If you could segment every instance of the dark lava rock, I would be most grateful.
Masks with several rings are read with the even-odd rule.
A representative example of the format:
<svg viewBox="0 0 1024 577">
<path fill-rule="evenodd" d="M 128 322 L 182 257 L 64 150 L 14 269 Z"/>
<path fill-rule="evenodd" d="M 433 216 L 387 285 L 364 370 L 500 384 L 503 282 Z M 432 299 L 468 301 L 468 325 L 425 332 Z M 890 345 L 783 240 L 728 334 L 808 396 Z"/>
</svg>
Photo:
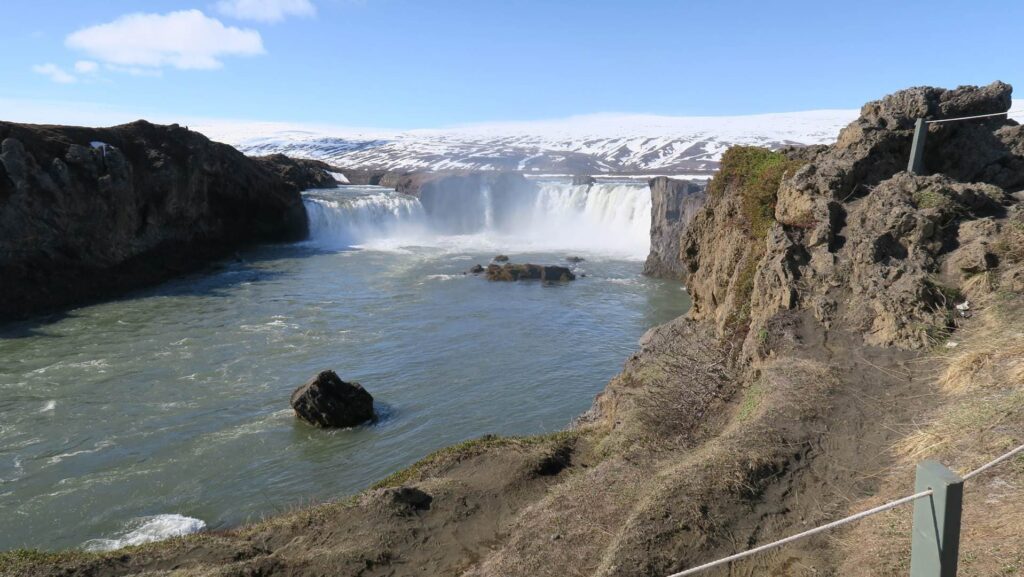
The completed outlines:
<svg viewBox="0 0 1024 577">
<path fill-rule="evenodd" d="M 546 281 L 568 281 L 575 280 L 575 276 L 568 267 L 528 264 L 510 264 L 503 265 L 491 264 L 486 270 L 487 279 L 493 281 L 539 280 Z"/>
<path fill-rule="evenodd" d="M 415 487 L 403 487 L 405 486 L 386 490 L 386 493 L 391 499 L 394 504 L 411 508 L 415 510 L 428 510 L 433 499 L 431 495 Z"/>
<path fill-rule="evenodd" d="M 586 259 L 582 257 L 576 256 L 568 256 L 567 258 L 566 256 L 566 261 L 570 263 L 578 263 L 585 262 Z"/>
<path fill-rule="evenodd" d="M 295 390 L 291 396 L 290 403 L 298 417 L 318 427 L 352 427 L 375 419 L 372 396 L 358 383 L 348 383 L 341 380 L 334 371 L 328 370 L 321 372 L 308 382 Z"/>
<path fill-rule="evenodd" d="M 342 169 L 330 165 L 321 161 L 306 159 L 292 158 L 280 153 L 253 159 L 263 164 L 280 175 L 281 178 L 293 186 L 301 190 L 332 188 L 338 186 L 339 182 L 331 173 L 337 173 L 342 174 Z"/>
<path fill-rule="evenodd" d="M 141 120 L 109 129 L 0 123 L 0 321 L 115 295 L 176 276 L 234 254 L 237 249 L 253 243 L 302 240 L 308 233 L 308 223 L 300 191 L 316 173 L 316 166 L 292 167 L 283 159 L 256 159 L 180 126 L 159 126 Z"/>
<path fill-rule="evenodd" d="M 484 273 L 485 269 L 482 265 L 478 264 L 476 264 L 471 268 L 469 272 L 473 274 L 479 274 Z"/>
<path fill-rule="evenodd" d="M 493 258 L 494 263 L 495 262 L 508 262 L 510 258 L 506 255 L 501 254 L 503 255 L 498 255 Z"/>
</svg>

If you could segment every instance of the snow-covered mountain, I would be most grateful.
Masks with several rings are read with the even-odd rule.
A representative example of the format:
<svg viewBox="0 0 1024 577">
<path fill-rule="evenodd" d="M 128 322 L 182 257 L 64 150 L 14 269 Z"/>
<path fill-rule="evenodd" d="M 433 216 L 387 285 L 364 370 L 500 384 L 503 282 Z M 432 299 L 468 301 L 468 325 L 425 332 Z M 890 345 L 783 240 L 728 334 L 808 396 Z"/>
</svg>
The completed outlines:
<svg viewBox="0 0 1024 577">
<path fill-rule="evenodd" d="M 192 127 L 215 139 L 228 143 L 251 155 L 278 153 L 327 161 L 340 167 L 382 170 L 518 170 L 540 174 L 637 174 L 700 175 L 714 171 L 723 152 L 731 145 L 742 144 L 777 147 L 789 144 L 812 144 L 833 142 L 841 128 L 857 117 L 857 110 L 822 110 L 803 112 L 721 117 L 675 117 L 640 115 L 589 115 L 549 121 L 485 124 L 443 129 L 399 131 L 301 127 L 278 124 L 215 124 Z"/>
</svg>

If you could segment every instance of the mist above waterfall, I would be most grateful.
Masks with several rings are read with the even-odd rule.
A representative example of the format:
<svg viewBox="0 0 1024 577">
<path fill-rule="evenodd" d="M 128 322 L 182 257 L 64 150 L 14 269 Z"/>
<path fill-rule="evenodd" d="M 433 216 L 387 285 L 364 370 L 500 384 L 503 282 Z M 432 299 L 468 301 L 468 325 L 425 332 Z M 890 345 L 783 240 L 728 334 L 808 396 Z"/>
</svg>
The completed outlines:
<svg viewBox="0 0 1024 577">
<path fill-rule="evenodd" d="M 537 251 L 568 251 L 633 260 L 644 259 L 649 251 L 651 212 L 650 190 L 646 184 L 619 182 L 577 185 L 562 181 L 539 181 L 528 187 L 502 187 L 484 181 L 468 186 L 442 186 L 423 190 L 418 198 L 379 187 L 355 186 L 308 193 L 305 201 L 310 220 L 311 242 L 334 248 L 350 246 L 381 250 L 398 250 L 413 246 L 437 247 L 457 251 L 474 249 L 512 252 Z"/>
</svg>

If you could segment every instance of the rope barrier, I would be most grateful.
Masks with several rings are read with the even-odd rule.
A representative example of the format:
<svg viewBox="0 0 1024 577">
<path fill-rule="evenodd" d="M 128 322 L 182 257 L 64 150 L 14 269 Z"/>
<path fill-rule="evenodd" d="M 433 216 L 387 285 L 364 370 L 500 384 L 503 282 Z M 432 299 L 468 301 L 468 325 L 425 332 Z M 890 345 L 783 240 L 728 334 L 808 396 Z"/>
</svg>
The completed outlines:
<svg viewBox="0 0 1024 577">
<path fill-rule="evenodd" d="M 1024 451 L 1024 444 L 1014 449 L 978 468 L 962 476 L 962 479 L 965 481 L 984 472 L 998 464 Z"/>
<path fill-rule="evenodd" d="M 733 562 L 756 554 L 771 549 L 842 526 L 897 507 L 923 497 L 929 496 L 934 492 L 929 489 L 850 516 L 761 546 L 673 574 L 667 577 L 683 577 L 701 572 L 705 570 Z M 965 481 L 982 473 L 1018 454 L 1024 453 L 1024 444 L 960 477 Z"/>
<path fill-rule="evenodd" d="M 894 508 L 932 494 L 930 489 L 885 504 L 798 534 L 724 558 L 668 576 L 669 577 L 682 577 L 693 574 L 734 561 L 811 536 Z"/>
<path fill-rule="evenodd" d="M 968 120 L 982 118 L 1014 114 L 1024 112 L 1024 110 L 1017 110 L 1015 111 L 1008 111 L 996 113 L 986 114 L 964 117 L 950 118 L 946 119 L 926 120 L 925 122 L 928 124 L 941 123 L 964 120 Z"/>
</svg>

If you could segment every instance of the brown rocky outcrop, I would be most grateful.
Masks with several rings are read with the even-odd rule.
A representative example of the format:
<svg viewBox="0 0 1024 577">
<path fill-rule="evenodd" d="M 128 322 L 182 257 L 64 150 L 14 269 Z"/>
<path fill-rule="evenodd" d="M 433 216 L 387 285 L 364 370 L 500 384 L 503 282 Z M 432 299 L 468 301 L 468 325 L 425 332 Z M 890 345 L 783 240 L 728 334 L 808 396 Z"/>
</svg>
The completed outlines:
<svg viewBox="0 0 1024 577">
<path fill-rule="evenodd" d="M 648 181 L 652 197 L 651 242 L 650 252 L 645 263 L 643 273 L 650 276 L 683 280 L 685 276 L 685 266 L 681 258 L 680 244 L 683 234 L 695 215 L 705 202 L 704 185 L 695 182 L 664 177 L 657 177 Z"/>
<path fill-rule="evenodd" d="M 953 90 L 914 87 L 863 106 L 861 117 L 844 129 L 833 146 L 780 152 L 787 160 L 765 160 L 765 166 L 786 162 L 792 168 L 767 185 L 752 173 L 722 184 L 722 194 L 713 194 L 684 237 L 682 255 L 689 269 L 694 318 L 714 320 L 720 334 L 743 331 L 750 355 L 757 349 L 756 335 L 778 311 L 807 308 L 828 328 L 837 323 L 862 334 L 865 344 L 917 348 L 926 346 L 949 327 L 956 285 L 943 285 L 943 273 L 981 271 L 994 266 L 994 254 L 977 238 L 980 228 L 993 235 L 1002 225 L 992 217 L 1004 217 L 1009 198 L 1003 189 L 1024 184 L 1024 159 L 1021 155 L 1020 126 L 1002 117 L 930 125 L 926 151 L 927 166 L 942 168 L 942 176 L 911 175 L 905 172 L 916 117 L 938 119 L 1006 111 L 1010 103 L 1010 86 L 997 82 L 985 87 L 963 87 Z M 766 234 L 751 234 L 750 206 L 764 200 Z M 759 185 L 776 192 L 758 200 Z M 723 162 L 723 173 L 733 170 Z"/>
<path fill-rule="evenodd" d="M 0 295 L 0 320 L 26 316 L 37 312 L 116 294 L 191 270 L 253 242 L 301 240 L 307 233 L 307 221 L 297 181 L 285 180 L 278 160 L 250 159 L 236 150 L 178 126 L 159 126 L 142 121 L 106 129 L 29 125 L 0 122 Z"/>
</svg>

